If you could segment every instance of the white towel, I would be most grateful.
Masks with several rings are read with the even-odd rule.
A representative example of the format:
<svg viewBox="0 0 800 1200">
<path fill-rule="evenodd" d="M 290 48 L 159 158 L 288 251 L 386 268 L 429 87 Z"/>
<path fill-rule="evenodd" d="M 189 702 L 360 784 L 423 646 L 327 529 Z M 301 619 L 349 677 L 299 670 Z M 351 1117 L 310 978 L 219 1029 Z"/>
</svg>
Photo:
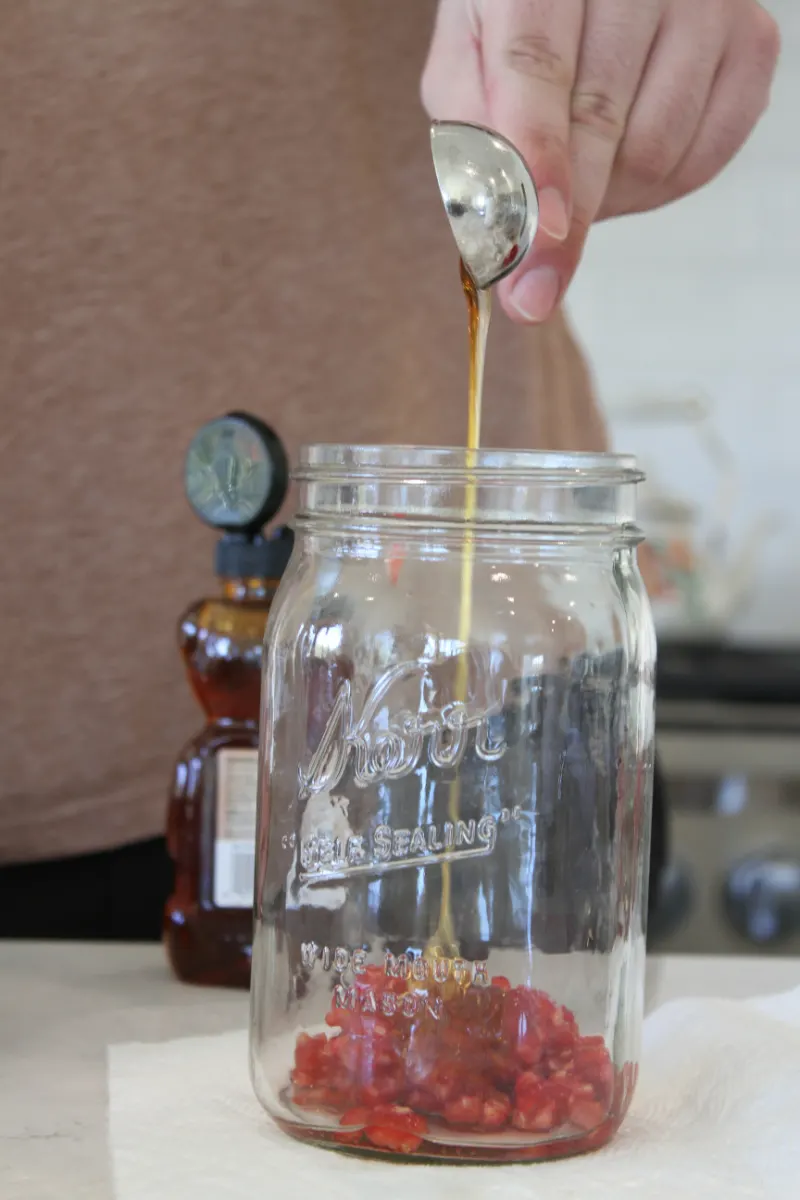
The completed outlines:
<svg viewBox="0 0 800 1200">
<path fill-rule="evenodd" d="M 383 1200 L 490 1200 L 589 1200 L 627 1197 L 643 1200 L 800 1200 L 800 987 L 791 993 L 753 1001 L 695 999 L 670 1002 L 646 1019 L 641 1077 L 633 1105 L 615 1141 L 602 1151 L 574 1159 L 513 1166 L 406 1165 L 343 1155 L 301 1144 L 280 1132 L 259 1107 L 248 1080 L 246 1033 L 111 1047 L 109 1054 L 110 1138 L 117 1200 L 345 1200 L 378 1195 Z"/>
</svg>

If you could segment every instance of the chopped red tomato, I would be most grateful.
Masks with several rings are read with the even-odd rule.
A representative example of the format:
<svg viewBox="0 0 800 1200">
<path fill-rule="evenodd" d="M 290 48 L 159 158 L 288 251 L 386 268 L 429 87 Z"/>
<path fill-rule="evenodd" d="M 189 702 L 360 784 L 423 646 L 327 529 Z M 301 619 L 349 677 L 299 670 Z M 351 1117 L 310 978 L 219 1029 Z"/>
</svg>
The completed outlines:
<svg viewBox="0 0 800 1200">
<path fill-rule="evenodd" d="M 427 980 L 409 983 L 393 962 L 394 975 L 373 964 L 359 973 L 348 993 L 347 1007 L 337 1007 L 338 992 L 326 1017 L 331 1033 L 298 1035 L 290 1078 L 294 1103 L 302 1108 L 340 1114 L 340 1130 L 333 1136 L 341 1145 L 367 1144 L 397 1154 L 415 1154 L 427 1136 L 429 1120 L 457 1129 L 491 1132 L 510 1127 L 531 1134 L 535 1157 L 547 1157 L 549 1133 L 580 1139 L 581 1149 L 602 1144 L 627 1110 L 636 1082 L 637 1066 L 629 1062 L 616 1071 L 602 1036 L 581 1034 L 574 1014 L 542 992 L 526 986 L 512 988 L 506 976 L 493 976 L 489 985 L 467 987 Z"/>
</svg>

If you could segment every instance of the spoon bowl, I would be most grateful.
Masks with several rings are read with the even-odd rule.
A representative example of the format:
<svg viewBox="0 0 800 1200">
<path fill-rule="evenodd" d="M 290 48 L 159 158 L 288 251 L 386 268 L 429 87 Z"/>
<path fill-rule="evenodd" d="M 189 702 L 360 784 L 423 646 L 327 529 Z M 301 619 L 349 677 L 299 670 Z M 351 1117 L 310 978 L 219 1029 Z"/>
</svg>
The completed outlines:
<svg viewBox="0 0 800 1200">
<path fill-rule="evenodd" d="M 495 132 L 478 125 L 456 122 L 433 122 L 431 126 L 431 144 L 434 167 L 443 203 L 460 255 L 476 287 L 483 291 L 509 274 L 519 265 L 533 242 L 538 225 L 539 207 L 535 184 L 522 157 L 512 144 Z"/>
</svg>

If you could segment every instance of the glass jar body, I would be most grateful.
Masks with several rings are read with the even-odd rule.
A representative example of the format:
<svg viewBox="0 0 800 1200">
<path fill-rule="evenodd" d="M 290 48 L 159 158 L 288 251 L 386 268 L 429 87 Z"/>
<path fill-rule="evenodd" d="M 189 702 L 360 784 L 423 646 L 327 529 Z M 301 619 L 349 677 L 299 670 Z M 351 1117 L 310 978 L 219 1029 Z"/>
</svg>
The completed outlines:
<svg viewBox="0 0 800 1200">
<path fill-rule="evenodd" d="M 293 560 L 271 617 L 263 699 L 256 912 L 251 997 L 251 1071 L 257 1095 L 271 1116 L 294 1136 L 359 1152 L 495 1161 L 535 1161 L 604 1145 L 624 1117 L 636 1078 L 643 1007 L 645 915 L 653 754 L 654 636 L 630 527 L 482 522 L 455 529 L 440 519 L 440 496 L 429 512 L 341 519 L 300 519 Z"/>
</svg>

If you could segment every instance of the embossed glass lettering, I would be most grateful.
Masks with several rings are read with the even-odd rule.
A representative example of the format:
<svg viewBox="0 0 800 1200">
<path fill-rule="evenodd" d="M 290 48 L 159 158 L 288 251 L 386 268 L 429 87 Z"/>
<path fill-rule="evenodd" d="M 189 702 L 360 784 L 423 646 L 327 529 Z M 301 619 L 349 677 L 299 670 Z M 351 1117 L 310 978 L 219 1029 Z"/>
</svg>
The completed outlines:
<svg viewBox="0 0 800 1200">
<path fill-rule="evenodd" d="M 319 954 L 319 947 L 314 941 L 309 942 L 305 942 L 301 944 L 301 960 L 303 967 L 308 969 L 313 968 Z"/>
<path fill-rule="evenodd" d="M 355 715 L 351 681 L 345 679 L 341 684 L 319 743 L 305 771 L 300 770 L 300 786 L 305 795 L 331 790 L 340 783 L 352 758 L 355 786 L 365 788 L 382 781 L 398 779 L 413 772 L 420 763 L 427 740 L 429 761 L 439 768 L 453 768 L 462 761 L 471 731 L 475 730 L 475 752 L 483 761 L 498 761 L 508 747 L 503 739 L 492 744 L 490 721 L 501 709 L 496 702 L 472 711 L 462 702 L 450 702 L 439 708 L 431 704 L 417 714 L 402 710 L 389 716 L 388 725 L 377 726 L 378 715 L 391 710 L 391 690 L 397 684 L 419 681 L 422 695 L 432 696 L 436 691 L 429 671 L 435 664 L 427 662 L 401 663 L 387 671 L 370 689 L 359 717 Z"/>
<path fill-rule="evenodd" d="M 303 882 L 323 881 L 408 867 L 424 866 L 436 861 L 451 861 L 463 857 L 478 857 L 491 854 L 497 845 L 498 827 L 530 817 L 517 806 L 513 809 L 503 809 L 497 815 L 488 813 L 477 819 L 419 826 L 413 829 L 394 829 L 386 824 L 378 824 L 370 834 L 353 835 L 344 840 L 316 831 L 300 844 L 301 878 Z"/>
<path fill-rule="evenodd" d="M 333 865 L 334 861 L 334 842 L 331 836 L 322 832 L 317 838 L 317 849 L 319 866 L 323 867 Z"/>
<path fill-rule="evenodd" d="M 354 987 L 346 988 L 342 983 L 335 986 L 333 993 L 333 999 L 335 1007 L 355 1011 L 358 1003 L 357 989 Z"/>
<path fill-rule="evenodd" d="M 434 852 L 443 850 L 443 844 L 438 840 L 437 833 L 437 829 L 435 825 L 432 824 L 427 826 L 427 833 L 428 849 Z"/>
<path fill-rule="evenodd" d="M 450 972 L 450 960 L 445 958 L 438 958 L 434 960 L 433 967 L 434 980 L 439 983 L 444 983 L 448 979 Z"/>
<path fill-rule="evenodd" d="M 488 971 L 488 965 L 487 961 L 477 960 L 473 963 L 473 986 L 489 986 L 490 982 Z"/>
<path fill-rule="evenodd" d="M 383 825 L 379 825 L 375 831 L 373 842 L 374 852 L 375 859 L 379 862 L 386 862 L 391 858 L 392 850 L 392 832 L 389 826 Z"/>
<path fill-rule="evenodd" d="M 404 1016 L 411 1017 L 415 1015 L 419 1008 L 420 998 L 416 992 L 408 992 L 403 995 L 402 1000 L 402 1012 Z"/>
<path fill-rule="evenodd" d="M 366 856 L 365 849 L 365 840 L 363 836 L 352 836 L 348 839 L 347 848 L 347 862 L 351 865 L 357 865 L 365 861 Z"/>
<path fill-rule="evenodd" d="M 474 844 L 475 836 L 476 824 L 475 820 L 470 820 L 466 822 L 459 820 L 456 824 L 456 832 L 455 843 L 457 846 L 466 845 L 470 846 Z"/>
<path fill-rule="evenodd" d="M 388 950 L 385 955 L 385 972 L 387 976 L 405 979 L 409 978 L 409 960 L 407 955 L 403 954 L 396 957 Z"/>
<path fill-rule="evenodd" d="M 497 836 L 497 821 L 495 817 L 490 815 L 486 815 L 479 820 L 477 826 L 477 835 L 479 840 L 489 851 L 493 850 L 496 844 Z"/>
<path fill-rule="evenodd" d="M 426 1001 L 426 1008 L 429 1014 L 436 1020 L 440 1020 L 443 1013 L 443 1002 L 441 997 L 435 997 Z"/>
<path fill-rule="evenodd" d="M 427 847 L 425 837 L 422 828 L 416 827 L 411 836 L 409 850 L 411 854 L 425 854 Z"/>
<path fill-rule="evenodd" d="M 411 837 L 411 831 L 407 829 L 401 829 L 394 832 L 392 842 L 392 853 L 394 858 L 401 858 L 407 856 L 410 847 Z"/>
<path fill-rule="evenodd" d="M 463 984 L 469 977 L 469 967 L 465 960 L 459 958 L 453 959 L 453 974 L 455 981 L 459 984 Z"/>
</svg>

